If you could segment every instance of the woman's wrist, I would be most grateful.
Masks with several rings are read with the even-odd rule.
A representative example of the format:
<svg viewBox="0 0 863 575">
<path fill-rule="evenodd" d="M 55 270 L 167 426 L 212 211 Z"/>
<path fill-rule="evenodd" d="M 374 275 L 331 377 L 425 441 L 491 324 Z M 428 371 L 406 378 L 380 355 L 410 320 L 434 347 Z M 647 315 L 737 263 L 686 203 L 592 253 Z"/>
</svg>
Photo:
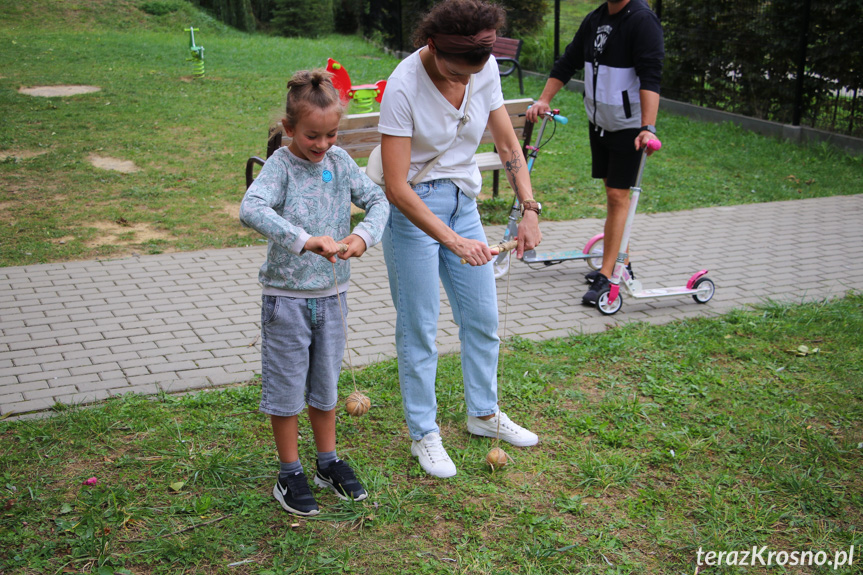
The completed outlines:
<svg viewBox="0 0 863 575">
<path fill-rule="evenodd" d="M 520 205 L 522 216 L 524 216 L 530 213 L 534 213 L 538 216 L 541 214 L 542 208 L 541 204 L 537 201 L 532 198 L 520 201 Z"/>
</svg>

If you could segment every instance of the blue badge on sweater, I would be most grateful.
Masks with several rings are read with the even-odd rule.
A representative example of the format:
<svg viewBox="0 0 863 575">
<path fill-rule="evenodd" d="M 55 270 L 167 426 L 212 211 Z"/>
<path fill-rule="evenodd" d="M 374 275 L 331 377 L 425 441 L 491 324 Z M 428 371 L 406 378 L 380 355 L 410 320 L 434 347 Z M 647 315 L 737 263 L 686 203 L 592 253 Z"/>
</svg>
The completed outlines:
<svg viewBox="0 0 863 575">
<path fill-rule="evenodd" d="M 333 173 L 328 170 L 324 170 L 322 173 L 322 180 L 325 182 L 331 182 L 333 178 Z"/>
</svg>

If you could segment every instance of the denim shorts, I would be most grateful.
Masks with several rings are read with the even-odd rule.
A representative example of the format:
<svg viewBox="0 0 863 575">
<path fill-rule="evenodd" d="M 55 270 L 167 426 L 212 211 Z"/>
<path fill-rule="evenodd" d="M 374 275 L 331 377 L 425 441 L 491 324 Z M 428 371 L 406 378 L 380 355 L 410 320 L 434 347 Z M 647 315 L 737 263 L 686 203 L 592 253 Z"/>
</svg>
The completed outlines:
<svg viewBox="0 0 863 575">
<path fill-rule="evenodd" d="M 287 417 L 299 414 L 307 404 L 323 411 L 335 409 L 338 398 L 337 386 L 346 344 L 341 308 L 347 316 L 347 300 L 345 291 L 337 296 L 309 299 L 264 295 L 262 299 L 261 321 L 262 375 L 262 396 L 259 409 L 265 414 Z"/>
</svg>

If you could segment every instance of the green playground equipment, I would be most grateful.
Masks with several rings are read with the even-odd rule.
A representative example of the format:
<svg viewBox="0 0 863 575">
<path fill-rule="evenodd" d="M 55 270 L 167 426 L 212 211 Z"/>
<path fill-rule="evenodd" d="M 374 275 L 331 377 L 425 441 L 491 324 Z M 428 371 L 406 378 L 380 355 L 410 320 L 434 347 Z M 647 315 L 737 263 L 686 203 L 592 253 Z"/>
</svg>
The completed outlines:
<svg viewBox="0 0 863 575">
<path fill-rule="evenodd" d="M 192 27 L 183 30 L 190 33 L 190 57 L 186 59 L 193 62 L 193 76 L 198 77 L 202 77 L 205 75 L 204 54 L 204 47 L 196 45 L 195 41 L 194 32 L 200 30 Z"/>
</svg>

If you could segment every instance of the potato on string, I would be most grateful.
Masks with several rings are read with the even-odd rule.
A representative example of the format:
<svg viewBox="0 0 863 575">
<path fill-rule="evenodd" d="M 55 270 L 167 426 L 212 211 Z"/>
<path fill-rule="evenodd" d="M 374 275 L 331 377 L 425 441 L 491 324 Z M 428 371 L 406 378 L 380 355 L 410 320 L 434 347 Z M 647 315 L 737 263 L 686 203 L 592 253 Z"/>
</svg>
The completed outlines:
<svg viewBox="0 0 863 575">
<path fill-rule="evenodd" d="M 353 391 L 348 397 L 345 404 L 346 410 L 351 416 L 360 416 L 364 415 L 369 411 L 371 404 L 370 400 L 366 395 L 359 391 Z"/>
<path fill-rule="evenodd" d="M 353 383 L 354 390 L 347 398 L 345 404 L 346 411 L 353 416 L 363 416 L 368 412 L 371 406 L 371 401 L 367 396 L 358 390 L 348 342 L 348 334 L 346 320 L 340 297 L 338 299 L 345 337 L 346 353 L 348 357 L 349 367 Z M 338 246 L 340 254 L 348 251 L 348 245 L 340 243 Z M 335 263 L 333 263 L 333 275 L 336 288 L 338 285 Z"/>
<path fill-rule="evenodd" d="M 510 459 L 509 457 L 503 449 L 498 447 L 493 447 L 488 453 L 486 457 L 486 461 L 494 471 L 505 466 L 509 463 Z"/>
</svg>

